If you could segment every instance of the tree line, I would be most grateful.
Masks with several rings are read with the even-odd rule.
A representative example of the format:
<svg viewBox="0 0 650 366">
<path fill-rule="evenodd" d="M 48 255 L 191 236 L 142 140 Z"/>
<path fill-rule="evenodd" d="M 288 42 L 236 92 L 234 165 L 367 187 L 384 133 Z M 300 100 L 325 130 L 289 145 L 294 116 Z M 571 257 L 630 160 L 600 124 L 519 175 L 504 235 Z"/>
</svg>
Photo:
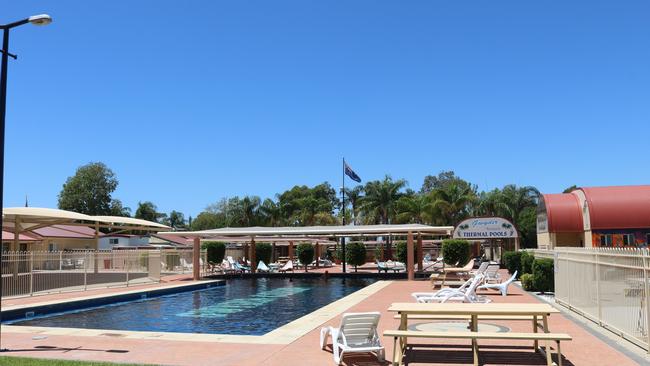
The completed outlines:
<svg viewBox="0 0 650 366">
<path fill-rule="evenodd" d="M 426 176 L 418 192 L 410 188 L 406 180 L 393 178 L 387 174 L 383 179 L 371 181 L 345 189 L 345 222 L 359 224 L 389 224 L 416 223 L 434 225 L 456 225 L 465 218 L 476 216 L 497 216 L 507 218 L 519 229 L 523 247 L 536 247 L 536 209 L 540 193 L 535 187 L 510 184 L 490 191 L 479 191 L 477 186 L 455 175 L 454 171 L 444 171 L 438 174 Z M 314 186 L 298 185 L 271 198 L 261 198 L 255 195 L 228 197 L 208 205 L 196 218 L 185 219 L 183 213 L 176 211 L 165 213 L 159 212 L 155 204 L 149 201 L 139 202 L 134 217 L 162 223 L 172 227 L 176 230 L 203 230 L 223 227 L 336 225 L 342 223 L 341 196 L 327 181 Z M 59 208 L 92 215 L 106 215 L 131 216 L 131 209 L 122 205 L 121 201 L 111 196 L 119 183 L 114 173 L 104 163 L 90 163 L 79 168 L 74 176 L 68 178 L 59 195 Z"/>
</svg>

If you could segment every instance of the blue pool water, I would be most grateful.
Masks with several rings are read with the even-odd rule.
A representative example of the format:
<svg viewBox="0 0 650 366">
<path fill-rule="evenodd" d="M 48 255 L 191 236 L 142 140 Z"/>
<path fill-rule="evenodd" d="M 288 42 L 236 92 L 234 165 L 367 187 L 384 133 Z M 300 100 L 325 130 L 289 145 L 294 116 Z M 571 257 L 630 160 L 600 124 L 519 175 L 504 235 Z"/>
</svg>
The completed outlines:
<svg viewBox="0 0 650 366">
<path fill-rule="evenodd" d="M 330 279 L 326 281 L 321 279 L 292 279 L 261 278 L 228 280 L 226 285 L 143 300 L 115 304 L 11 322 L 16 325 L 124 330 L 250 335 L 262 335 L 362 288 L 372 283 L 374 279 Z"/>
</svg>

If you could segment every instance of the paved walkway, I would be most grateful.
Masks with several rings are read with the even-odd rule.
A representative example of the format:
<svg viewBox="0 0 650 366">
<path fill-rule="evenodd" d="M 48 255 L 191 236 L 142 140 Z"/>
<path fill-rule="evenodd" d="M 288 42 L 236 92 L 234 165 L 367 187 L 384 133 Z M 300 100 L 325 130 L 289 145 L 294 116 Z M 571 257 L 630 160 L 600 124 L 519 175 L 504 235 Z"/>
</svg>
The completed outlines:
<svg viewBox="0 0 650 366">
<path fill-rule="evenodd" d="M 290 344 L 284 345 L 205 342 L 149 340 L 141 339 L 125 339 L 107 334 L 99 336 L 50 335 L 41 340 L 37 334 L 14 333 L 2 332 L 2 346 L 11 349 L 6 355 L 83 360 L 93 360 L 173 365 L 333 365 L 331 350 L 321 351 L 318 345 L 319 331 L 322 325 L 337 325 L 340 320 L 339 315 L 305 334 Z M 632 366 L 635 362 L 562 315 L 552 315 L 549 324 L 551 331 L 567 333 L 573 336 L 573 341 L 563 343 L 562 348 L 566 365 L 594 366 L 599 365 Z M 411 302 L 410 292 L 430 290 L 427 281 L 395 281 L 352 307 L 347 311 L 382 311 L 380 331 L 397 328 L 398 322 L 386 310 L 392 302 Z M 471 365 L 472 361 L 469 341 L 456 341 L 435 340 L 431 341 L 409 340 L 421 344 L 422 351 L 413 352 L 408 365 Z M 481 341 L 480 354 L 484 365 L 545 365 L 545 359 L 532 351 L 531 342 L 522 341 L 516 342 Z M 513 286 L 508 297 L 497 296 L 491 292 L 487 293 L 494 302 L 524 303 L 538 302 L 538 299 Z M 373 356 L 357 356 L 344 359 L 345 364 L 362 366 L 381 365 Z M 489 322 L 510 328 L 514 331 L 530 331 L 530 322 L 513 322 L 496 321 Z M 392 342 L 384 338 L 388 359 L 392 354 Z"/>
</svg>

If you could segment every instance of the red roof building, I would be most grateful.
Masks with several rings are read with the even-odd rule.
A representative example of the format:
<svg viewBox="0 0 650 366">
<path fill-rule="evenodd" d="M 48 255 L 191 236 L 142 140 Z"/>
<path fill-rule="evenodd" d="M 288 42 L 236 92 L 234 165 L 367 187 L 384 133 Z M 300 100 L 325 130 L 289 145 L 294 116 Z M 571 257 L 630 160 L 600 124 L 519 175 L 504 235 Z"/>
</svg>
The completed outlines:
<svg viewBox="0 0 650 366">
<path fill-rule="evenodd" d="M 640 185 L 636 186 L 582 187 L 565 194 L 543 194 L 538 208 L 537 225 L 538 247 L 543 248 L 553 248 L 557 246 L 618 247 L 646 247 L 650 239 L 650 185 Z"/>
</svg>

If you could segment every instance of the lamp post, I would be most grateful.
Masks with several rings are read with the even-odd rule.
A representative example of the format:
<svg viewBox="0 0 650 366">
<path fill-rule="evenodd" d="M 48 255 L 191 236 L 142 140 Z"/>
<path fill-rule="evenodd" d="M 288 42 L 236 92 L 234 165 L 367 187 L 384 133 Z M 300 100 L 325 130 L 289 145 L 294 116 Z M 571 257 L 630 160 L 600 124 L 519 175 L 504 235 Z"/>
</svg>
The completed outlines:
<svg viewBox="0 0 650 366">
<path fill-rule="evenodd" d="M 5 126 L 6 108 L 7 82 L 8 57 L 16 59 L 17 55 L 9 53 L 9 33 L 11 29 L 28 23 L 39 26 L 51 24 L 52 18 L 46 14 L 41 14 L 32 16 L 28 18 L 11 23 L 0 25 L 0 29 L 3 29 L 3 41 L 1 53 L 0 92 L 0 208 L 3 208 L 3 191 L 4 159 Z M 2 250 L 0 247 L 0 271 L 2 267 Z M 0 278 L 0 298 L 2 295 L 2 281 Z M 0 352 L 5 351 L 1 346 L 1 332 L 0 335 Z M 0 215 L 0 228 L 2 225 L 2 215 Z M 0 315 L 1 313 L 1 301 L 0 303 Z M 0 321 L 1 323 L 1 314 Z"/>
</svg>

